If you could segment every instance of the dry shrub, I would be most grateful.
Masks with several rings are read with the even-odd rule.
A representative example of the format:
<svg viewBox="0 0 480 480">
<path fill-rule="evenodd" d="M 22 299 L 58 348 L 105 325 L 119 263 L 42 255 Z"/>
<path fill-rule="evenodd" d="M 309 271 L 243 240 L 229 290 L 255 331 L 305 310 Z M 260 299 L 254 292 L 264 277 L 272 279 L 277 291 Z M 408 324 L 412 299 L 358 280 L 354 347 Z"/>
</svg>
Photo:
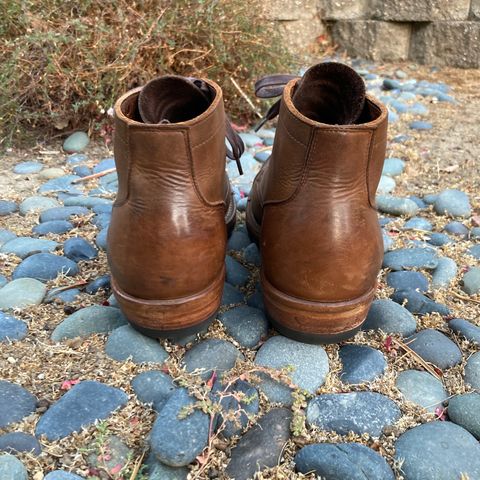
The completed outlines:
<svg viewBox="0 0 480 480">
<path fill-rule="evenodd" d="M 291 59 L 271 23 L 265 18 L 261 0 L 113 0 L 7 0 L 0 3 L 0 122 L 2 126 L 2 144 L 21 138 L 37 127 L 46 128 L 50 134 L 56 129 L 62 131 L 85 127 L 93 132 L 105 117 L 105 112 L 122 92 L 139 85 L 159 74 L 171 73 L 195 76 L 206 76 L 220 83 L 224 89 L 228 110 L 233 117 L 244 118 L 251 113 L 228 77 L 232 77 L 250 94 L 255 77 L 291 68 Z"/>
</svg>

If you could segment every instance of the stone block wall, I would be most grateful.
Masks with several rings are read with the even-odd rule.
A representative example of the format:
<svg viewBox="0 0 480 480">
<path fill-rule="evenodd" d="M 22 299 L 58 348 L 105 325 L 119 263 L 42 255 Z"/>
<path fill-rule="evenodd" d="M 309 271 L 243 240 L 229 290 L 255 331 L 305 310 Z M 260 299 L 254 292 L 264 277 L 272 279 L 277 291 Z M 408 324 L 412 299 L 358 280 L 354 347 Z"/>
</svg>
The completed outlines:
<svg viewBox="0 0 480 480">
<path fill-rule="evenodd" d="M 345 48 L 349 55 L 375 60 L 396 61 L 412 60 L 417 62 L 442 66 L 446 65 L 465 68 L 480 68 L 480 0 L 318 0 L 319 15 L 328 27 L 334 42 Z"/>
</svg>

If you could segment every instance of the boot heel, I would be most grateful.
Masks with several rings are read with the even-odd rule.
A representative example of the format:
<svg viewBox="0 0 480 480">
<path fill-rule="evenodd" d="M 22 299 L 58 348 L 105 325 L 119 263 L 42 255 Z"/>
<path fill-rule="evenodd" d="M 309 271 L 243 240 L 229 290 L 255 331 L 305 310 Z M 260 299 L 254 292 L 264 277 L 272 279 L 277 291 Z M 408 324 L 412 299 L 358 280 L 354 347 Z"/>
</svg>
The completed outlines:
<svg viewBox="0 0 480 480">
<path fill-rule="evenodd" d="M 352 300 L 343 302 L 317 302 L 296 298 L 283 293 L 274 287 L 262 274 L 261 280 L 265 305 L 268 318 L 276 330 L 285 336 L 304 343 L 318 344 L 335 343 L 346 340 L 354 336 L 360 329 L 365 320 L 375 293 L 375 287 L 365 295 Z"/>
<path fill-rule="evenodd" d="M 143 299 L 131 296 L 122 290 L 114 278 L 111 279 L 112 290 L 123 312 L 132 326 L 143 334 L 152 337 L 173 339 L 200 332 L 212 322 L 220 305 L 223 291 L 225 272 L 224 268 L 221 273 L 209 287 L 200 293 L 186 297 L 166 300 L 157 300 Z"/>
</svg>

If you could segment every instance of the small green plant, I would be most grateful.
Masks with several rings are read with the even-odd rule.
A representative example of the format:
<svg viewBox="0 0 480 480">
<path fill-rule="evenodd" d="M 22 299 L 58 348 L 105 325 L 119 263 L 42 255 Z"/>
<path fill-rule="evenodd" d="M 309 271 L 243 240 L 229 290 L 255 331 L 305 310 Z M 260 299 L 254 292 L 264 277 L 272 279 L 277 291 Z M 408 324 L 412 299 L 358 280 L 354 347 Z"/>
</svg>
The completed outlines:
<svg viewBox="0 0 480 480">
<path fill-rule="evenodd" d="M 1 144 L 24 137 L 38 126 L 50 132 L 84 128 L 96 131 L 107 117 L 106 113 L 120 94 L 160 74 L 172 73 L 190 76 L 207 76 L 222 85 L 230 115 L 245 120 L 252 112 L 233 84 L 232 79 L 250 94 L 256 77 L 278 71 L 288 71 L 292 61 L 271 22 L 265 19 L 262 0 L 148 0 L 140 1 L 116 0 L 109 2 L 98 0 L 86 0 L 79 2 L 60 0 L 11 0 L 0 3 L 0 106 Z"/>
</svg>

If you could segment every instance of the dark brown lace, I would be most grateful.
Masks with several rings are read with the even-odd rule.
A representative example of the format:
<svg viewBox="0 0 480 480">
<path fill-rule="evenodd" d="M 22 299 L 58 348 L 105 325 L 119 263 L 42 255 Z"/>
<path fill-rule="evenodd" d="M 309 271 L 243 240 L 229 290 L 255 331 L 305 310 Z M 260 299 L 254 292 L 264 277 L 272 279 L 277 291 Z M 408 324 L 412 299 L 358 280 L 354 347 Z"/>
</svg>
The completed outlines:
<svg viewBox="0 0 480 480">
<path fill-rule="evenodd" d="M 273 98 L 282 95 L 284 88 L 288 82 L 299 77 L 295 75 L 285 74 L 276 74 L 263 77 L 255 83 L 255 95 L 259 98 Z M 277 100 L 269 109 L 266 114 L 259 123 L 255 126 L 254 131 L 258 131 L 266 122 L 276 117 L 279 113 L 281 100 Z"/>
<path fill-rule="evenodd" d="M 243 141 L 241 138 L 233 128 L 230 120 L 226 114 L 225 117 L 226 137 L 231 147 L 227 149 L 227 157 L 236 161 L 237 167 L 240 175 L 243 175 L 243 171 L 240 158 L 244 152 L 245 148 Z M 212 101 L 215 93 L 211 86 L 202 80 L 192 77 L 188 77 L 189 82 L 190 81 L 206 95 Z"/>
</svg>

